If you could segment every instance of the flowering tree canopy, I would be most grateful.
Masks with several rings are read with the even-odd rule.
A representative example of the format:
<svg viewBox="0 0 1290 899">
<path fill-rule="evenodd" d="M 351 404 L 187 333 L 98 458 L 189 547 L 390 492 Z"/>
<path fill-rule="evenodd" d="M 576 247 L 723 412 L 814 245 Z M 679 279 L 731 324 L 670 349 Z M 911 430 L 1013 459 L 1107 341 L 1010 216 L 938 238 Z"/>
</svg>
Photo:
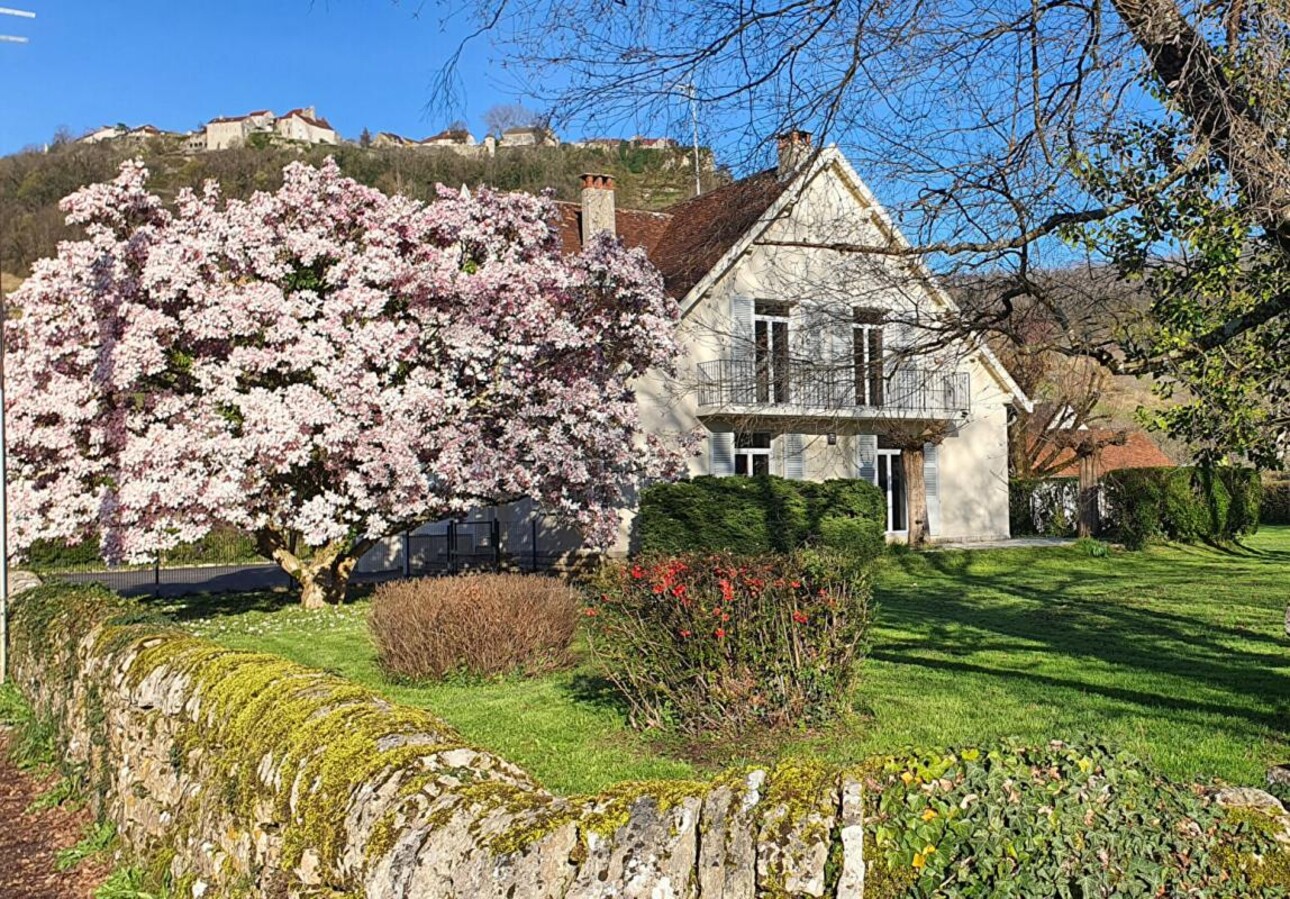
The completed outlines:
<svg viewBox="0 0 1290 899">
<path fill-rule="evenodd" d="M 107 560 L 139 561 L 225 525 L 255 533 L 261 550 L 303 583 L 306 605 L 342 595 L 354 562 L 374 540 L 476 506 L 527 497 L 580 526 L 592 544 L 608 543 L 618 525 L 615 510 L 643 478 L 672 473 L 678 454 L 641 435 L 631 381 L 649 368 L 669 368 L 676 353 L 677 308 L 643 254 L 602 235 L 574 256 L 563 253 L 553 226 L 555 208 L 547 196 L 445 190 L 428 205 L 361 186 L 328 161 L 321 169 L 292 163 L 279 191 L 224 202 L 215 184 L 179 194 L 171 211 L 149 190 L 142 163 L 125 163 L 115 181 L 81 189 L 62 203 L 70 222 L 84 226 L 85 238 L 62 244 L 56 258 L 39 262 L 12 300 L 20 312 L 8 324 L 12 534 L 20 551 L 38 539 L 83 540 L 99 534 Z"/>
</svg>

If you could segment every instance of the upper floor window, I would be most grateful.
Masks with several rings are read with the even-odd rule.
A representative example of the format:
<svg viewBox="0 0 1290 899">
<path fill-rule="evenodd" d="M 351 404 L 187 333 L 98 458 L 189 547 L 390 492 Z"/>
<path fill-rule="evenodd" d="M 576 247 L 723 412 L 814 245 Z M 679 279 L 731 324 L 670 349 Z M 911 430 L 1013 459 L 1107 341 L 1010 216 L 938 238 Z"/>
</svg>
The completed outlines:
<svg viewBox="0 0 1290 899">
<path fill-rule="evenodd" d="M 789 332 L 790 308 L 789 303 L 757 300 L 754 309 L 754 332 L 757 385 L 757 402 L 789 402 L 790 337 Z"/>
<path fill-rule="evenodd" d="M 737 476 L 757 476 L 770 474 L 771 436 L 770 432 L 740 432 L 736 434 L 735 445 L 734 471 Z"/>
<path fill-rule="evenodd" d="M 853 311 L 852 338 L 856 404 L 864 406 L 882 406 L 884 401 L 883 330 L 884 315 L 881 310 L 861 307 L 856 307 Z"/>
</svg>

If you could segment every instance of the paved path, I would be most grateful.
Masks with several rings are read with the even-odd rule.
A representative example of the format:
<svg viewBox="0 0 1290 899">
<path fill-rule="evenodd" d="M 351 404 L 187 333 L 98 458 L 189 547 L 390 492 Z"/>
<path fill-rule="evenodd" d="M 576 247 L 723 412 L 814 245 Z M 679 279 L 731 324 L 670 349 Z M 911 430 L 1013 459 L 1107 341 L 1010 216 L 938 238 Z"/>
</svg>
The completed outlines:
<svg viewBox="0 0 1290 899">
<path fill-rule="evenodd" d="M 977 550 L 1069 546 L 1076 542 L 1076 538 L 1044 537 L 1021 537 L 1002 540 L 970 541 L 954 541 L 927 545 L 924 550 L 931 551 L 952 549 L 955 550 Z"/>
</svg>

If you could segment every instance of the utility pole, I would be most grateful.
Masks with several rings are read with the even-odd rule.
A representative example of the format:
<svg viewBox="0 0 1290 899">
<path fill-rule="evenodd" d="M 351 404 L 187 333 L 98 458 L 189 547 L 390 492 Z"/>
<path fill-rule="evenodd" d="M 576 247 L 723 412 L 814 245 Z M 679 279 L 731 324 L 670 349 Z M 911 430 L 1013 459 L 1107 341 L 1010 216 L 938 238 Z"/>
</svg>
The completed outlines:
<svg viewBox="0 0 1290 899">
<path fill-rule="evenodd" d="M 7 319 L 7 298 L 0 287 L 0 684 L 7 683 L 9 671 L 9 637 L 8 633 L 9 613 L 8 525 L 7 508 L 7 471 L 5 421 L 5 366 Z M 27 10 L 0 7 L 0 14 L 25 19 L 35 19 L 35 13 Z M 29 41 L 25 36 L 0 34 L 0 43 L 25 44 Z"/>
<path fill-rule="evenodd" d="M 699 127 L 696 97 L 696 88 L 692 82 L 678 86 L 679 91 L 689 100 L 693 131 L 693 155 L 695 186 L 695 196 L 701 195 L 699 136 Z"/>
</svg>

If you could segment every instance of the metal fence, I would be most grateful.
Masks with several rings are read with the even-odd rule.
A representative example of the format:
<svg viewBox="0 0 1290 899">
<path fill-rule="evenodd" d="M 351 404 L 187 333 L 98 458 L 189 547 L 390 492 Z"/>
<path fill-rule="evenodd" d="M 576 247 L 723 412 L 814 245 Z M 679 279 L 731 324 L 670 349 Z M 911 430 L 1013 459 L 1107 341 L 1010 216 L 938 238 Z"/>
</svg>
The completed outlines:
<svg viewBox="0 0 1290 899">
<path fill-rule="evenodd" d="M 568 541 L 543 515 L 533 515 L 524 520 L 507 523 L 495 519 L 437 522 L 388 539 L 361 562 L 352 579 L 358 584 L 401 578 L 483 571 L 550 571 L 566 568 L 570 561 Z M 125 595 L 175 596 L 206 592 L 246 592 L 290 588 L 296 584 L 279 566 L 256 555 L 250 540 L 241 534 L 237 539 L 221 537 L 175 551 L 149 565 L 107 566 L 84 549 L 46 551 L 32 558 L 30 566 L 42 577 L 85 583 L 99 583 Z"/>
</svg>

